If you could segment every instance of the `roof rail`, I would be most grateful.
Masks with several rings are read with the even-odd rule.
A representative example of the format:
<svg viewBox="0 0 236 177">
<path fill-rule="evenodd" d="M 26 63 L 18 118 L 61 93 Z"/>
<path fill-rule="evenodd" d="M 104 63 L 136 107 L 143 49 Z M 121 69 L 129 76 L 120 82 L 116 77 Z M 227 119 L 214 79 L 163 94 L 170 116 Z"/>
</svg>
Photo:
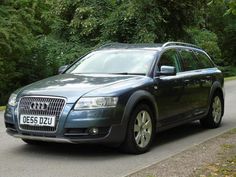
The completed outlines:
<svg viewBox="0 0 236 177">
<path fill-rule="evenodd" d="M 128 43 L 124 43 L 112 42 L 114 43 L 110 43 L 104 44 L 99 47 L 98 48 L 98 49 L 111 48 L 141 48 L 148 47 L 153 48 L 162 47 L 162 44 L 148 43 L 134 43 L 132 44 Z"/>
<path fill-rule="evenodd" d="M 173 45 L 178 45 L 183 46 L 192 47 L 196 48 L 201 49 L 199 46 L 192 44 L 181 42 L 174 42 L 170 41 L 172 42 L 167 42 L 162 45 L 162 47 L 165 47 Z"/>
</svg>

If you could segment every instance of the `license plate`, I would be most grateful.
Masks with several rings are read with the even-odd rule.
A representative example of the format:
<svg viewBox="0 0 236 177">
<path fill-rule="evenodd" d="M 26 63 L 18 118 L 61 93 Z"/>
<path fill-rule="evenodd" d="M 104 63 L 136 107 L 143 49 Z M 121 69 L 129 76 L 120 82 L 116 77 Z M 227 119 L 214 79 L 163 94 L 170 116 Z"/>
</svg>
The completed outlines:
<svg viewBox="0 0 236 177">
<path fill-rule="evenodd" d="M 50 116 L 34 115 L 26 115 L 22 114 L 21 116 L 20 114 L 20 124 L 22 125 L 39 126 L 45 126 L 54 127 L 55 125 L 55 116 Z"/>
</svg>

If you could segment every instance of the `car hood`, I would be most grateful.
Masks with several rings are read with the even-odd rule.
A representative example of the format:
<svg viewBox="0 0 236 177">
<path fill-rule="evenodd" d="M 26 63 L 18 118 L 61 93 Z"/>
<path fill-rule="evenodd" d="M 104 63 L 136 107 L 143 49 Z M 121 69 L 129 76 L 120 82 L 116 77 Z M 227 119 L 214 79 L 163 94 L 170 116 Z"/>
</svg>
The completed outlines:
<svg viewBox="0 0 236 177">
<path fill-rule="evenodd" d="M 18 96 L 20 97 L 28 95 L 35 95 L 40 96 L 44 95 L 49 96 L 56 96 L 63 97 L 67 98 L 67 103 L 73 103 L 76 101 L 82 96 L 94 90 L 101 89 L 101 88 L 110 86 L 129 81 L 130 82 L 135 82 L 136 84 L 137 80 L 139 80 L 145 76 L 116 75 L 103 75 L 99 74 L 95 75 L 85 74 L 87 75 L 77 74 L 63 74 L 55 76 L 36 82 L 27 86 L 23 88 L 19 91 Z"/>
</svg>

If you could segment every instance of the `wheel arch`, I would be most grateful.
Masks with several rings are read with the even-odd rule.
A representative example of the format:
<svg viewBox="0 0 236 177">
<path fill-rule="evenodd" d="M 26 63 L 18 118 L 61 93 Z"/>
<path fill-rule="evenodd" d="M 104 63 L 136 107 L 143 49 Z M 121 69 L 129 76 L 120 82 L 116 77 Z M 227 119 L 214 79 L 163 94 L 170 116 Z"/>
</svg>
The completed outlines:
<svg viewBox="0 0 236 177">
<path fill-rule="evenodd" d="M 221 97 L 223 105 L 223 110 L 222 117 L 224 114 L 224 98 L 225 100 L 224 96 L 224 92 L 223 88 L 220 83 L 221 82 L 214 82 L 214 83 L 211 88 L 210 93 L 210 95 L 208 101 L 208 110 L 209 112 L 211 101 L 212 99 L 215 94 L 219 94 L 220 98 Z"/>
<path fill-rule="evenodd" d="M 150 108 L 153 114 L 154 118 L 155 124 L 157 124 L 158 114 L 158 108 L 154 97 L 147 91 L 143 90 L 140 90 L 133 93 L 128 100 L 127 105 L 126 103 L 125 109 L 123 115 L 122 122 L 124 126 L 125 124 L 125 132 L 129 121 L 129 119 L 133 110 L 134 110 L 137 105 L 142 103 L 147 104 Z"/>
</svg>

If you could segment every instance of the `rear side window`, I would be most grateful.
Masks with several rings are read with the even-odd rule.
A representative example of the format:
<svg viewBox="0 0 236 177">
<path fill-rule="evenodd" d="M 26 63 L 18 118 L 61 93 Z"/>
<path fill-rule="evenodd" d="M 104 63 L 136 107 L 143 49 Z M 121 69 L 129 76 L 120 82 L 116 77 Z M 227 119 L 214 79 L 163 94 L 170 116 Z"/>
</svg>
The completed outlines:
<svg viewBox="0 0 236 177">
<path fill-rule="evenodd" d="M 201 67 L 204 68 L 213 68 L 214 66 L 214 65 L 207 55 L 202 52 L 194 51 L 196 52 L 194 52 L 196 56 L 201 64 Z"/>
<path fill-rule="evenodd" d="M 186 49 L 182 49 L 179 51 L 181 58 L 181 62 L 183 71 L 187 71 L 196 70 L 201 68 L 201 65 L 196 58 L 191 50 Z"/>
</svg>

